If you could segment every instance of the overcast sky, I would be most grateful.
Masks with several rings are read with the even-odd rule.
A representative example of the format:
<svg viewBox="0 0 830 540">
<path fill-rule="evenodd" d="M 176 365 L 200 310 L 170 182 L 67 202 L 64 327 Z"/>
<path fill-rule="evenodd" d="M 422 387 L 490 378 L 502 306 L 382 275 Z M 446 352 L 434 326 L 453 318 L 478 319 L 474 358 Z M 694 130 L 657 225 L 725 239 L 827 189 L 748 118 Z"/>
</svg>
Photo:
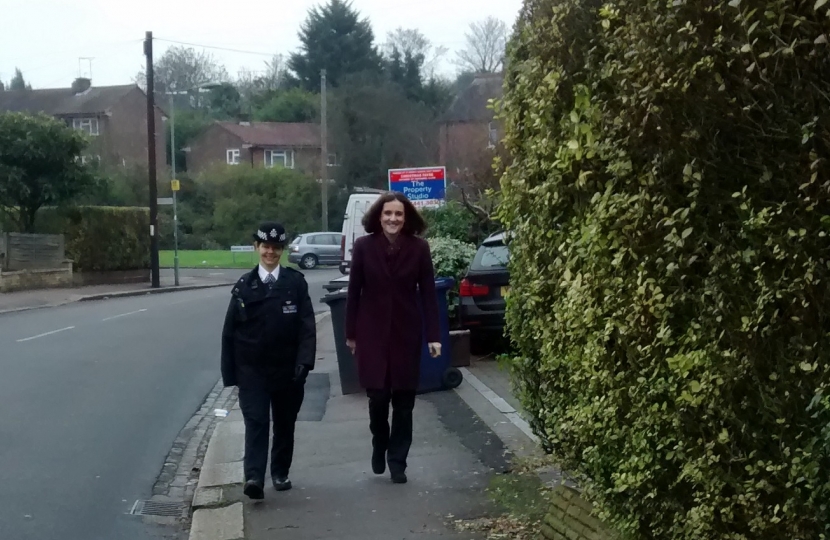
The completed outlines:
<svg viewBox="0 0 830 540">
<path fill-rule="evenodd" d="M 259 55 L 208 49 L 234 78 L 242 67 L 261 71 L 268 54 L 294 52 L 299 44 L 297 32 L 309 9 L 324 0 L 252 0 L 224 2 L 200 0 L 145 0 L 139 1 L 107 0 L 0 0 L 0 10 L 6 23 L 0 33 L 0 81 L 9 82 L 17 66 L 23 71 L 25 79 L 36 88 L 67 87 L 79 73 L 89 76 L 89 63 L 78 57 L 92 57 L 92 77 L 94 85 L 130 84 L 143 64 L 142 40 L 146 31 L 153 31 L 156 38 L 263 53 Z M 420 29 L 434 44 L 450 49 L 441 68 L 444 73 L 454 73 L 455 69 L 451 62 L 455 51 L 462 46 L 469 23 L 491 16 L 502 19 L 512 28 L 523 0 L 353 0 L 353 6 L 372 22 L 377 44 L 384 42 L 387 32 L 399 27 Z M 157 40 L 155 56 L 159 57 L 170 44 Z"/>
</svg>

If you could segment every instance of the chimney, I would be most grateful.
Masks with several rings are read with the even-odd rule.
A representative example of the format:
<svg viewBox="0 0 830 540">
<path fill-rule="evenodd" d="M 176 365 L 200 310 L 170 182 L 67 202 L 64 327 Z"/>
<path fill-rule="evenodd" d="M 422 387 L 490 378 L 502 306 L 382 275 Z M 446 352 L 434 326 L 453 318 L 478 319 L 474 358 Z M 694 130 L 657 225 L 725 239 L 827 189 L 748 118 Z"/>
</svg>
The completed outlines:
<svg viewBox="0 0 830 540">
<path fill-rule="evenodd" d="M 72 83 L 71 89 L 75 95 L 79 95 L 84 93 L 91 88 L 91 79 L 87 78 L 79 77 Z"/>
</svg>

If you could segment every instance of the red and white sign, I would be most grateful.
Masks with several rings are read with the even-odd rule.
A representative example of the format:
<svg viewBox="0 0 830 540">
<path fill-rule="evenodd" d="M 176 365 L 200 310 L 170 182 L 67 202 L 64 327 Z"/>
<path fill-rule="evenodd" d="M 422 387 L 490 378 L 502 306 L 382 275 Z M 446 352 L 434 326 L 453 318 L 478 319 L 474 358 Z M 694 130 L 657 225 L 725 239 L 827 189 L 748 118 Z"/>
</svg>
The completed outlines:
<svg viewBox="0 0 830 540">
<path fill-rule="evenodd" d="M 389 183 L 401 182 L 445 180 L 445 167 L 430 167 L 428 168 L 394 169 L 389 171 Z"/>
</svg>

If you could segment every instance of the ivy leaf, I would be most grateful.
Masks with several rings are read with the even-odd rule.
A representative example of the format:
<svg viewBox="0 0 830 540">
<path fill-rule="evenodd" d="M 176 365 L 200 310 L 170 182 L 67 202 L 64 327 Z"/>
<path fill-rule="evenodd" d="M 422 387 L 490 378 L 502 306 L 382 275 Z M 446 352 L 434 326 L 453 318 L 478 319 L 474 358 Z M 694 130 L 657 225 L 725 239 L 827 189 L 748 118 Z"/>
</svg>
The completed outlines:
<svg viewBox="0 0 830 540">
<path fill-rule="evenodd" d="M 740 6 L 741 2 L 741 0 L 731 0 L 728 4 L 730 7 L 737 8 Z"/>
<path fill-rule="evenodd" d="M 817 10 L 824 6 L 827 2 L 829 0 L 817 0 L 814 6 L 814 9 Z"/>
</svg>

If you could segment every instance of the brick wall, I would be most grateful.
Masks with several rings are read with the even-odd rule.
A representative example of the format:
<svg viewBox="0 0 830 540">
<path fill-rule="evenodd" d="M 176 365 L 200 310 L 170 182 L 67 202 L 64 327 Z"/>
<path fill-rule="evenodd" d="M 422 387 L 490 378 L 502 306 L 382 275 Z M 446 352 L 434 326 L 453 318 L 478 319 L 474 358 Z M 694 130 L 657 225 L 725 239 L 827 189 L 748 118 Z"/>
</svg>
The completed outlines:
<svg viewBox="0 0 830 540">
<path fill-rule="evenodd" d="M 614 533 L 604 524 L 592 516 L 593 509 L 591 504 L 583 499 L 577 491 L 561 484 L 554 491 L 552 495 L 553 504 L 542 525 L 540 537 L 546 540 L 618 540 L 619 536 Z"/>
<path fill-rule="evenodd" d="M 102 158 L 109 166 L 133 166 L 148 167 L 147 133 L 147 95 L 137 86 L 113 107 L 112 114 L 101 126 L 104 130 L 101 135 L 106 149 Z M 161 182 L 169 178 L 166 156 L 166 127 L 161 110 L 156 106 L 155 114 L 157 179 Z"/>
</svg>

